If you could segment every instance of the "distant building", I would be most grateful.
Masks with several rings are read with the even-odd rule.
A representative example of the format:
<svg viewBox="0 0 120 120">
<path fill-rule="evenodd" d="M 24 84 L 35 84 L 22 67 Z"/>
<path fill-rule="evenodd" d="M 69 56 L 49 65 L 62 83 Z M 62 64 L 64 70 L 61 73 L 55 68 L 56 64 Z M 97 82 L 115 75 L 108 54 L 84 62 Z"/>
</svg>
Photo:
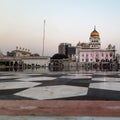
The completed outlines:
<svg viewBox="0 0 120 120">
<path fill-rule="evenodd" d="M 99 32 L 97 31 L 95 27 L 94 26 L 94 30 L 93 30 L 90 35 L 89 42 L 85 43 L 81 43 L 80 40 L 77 44 L 76 47 L 73 46 L 69 43 L 61 43 L 58 48 L 59 50 L 59 54 L 63 54 L 67 56 L 71 62 L 70 65 L 71 66 L 83 66 L 85 65 L 90 66 L 94 66 L 94 65 L 102 67 L 101 66 L 103 67 L 101 68 L 107 67 L 105 68 L 111 67 L 112 69 L 112 65 L 115 64 L 116 58 L 116 53 L 115 55 L 116 50 L 114 45 L 110 44 L 109 43 L 106 49 L 101 49 L 101 44 Z"/>
<path fill-rule="evenodd" d="M 69 43 L 61 43 L 58 47 L 58 53 L 60 54 L 64 54 L 65 55 L 72 60 L 72 59 L 75 60 L 76 49 L 77 48 L 73 46 Z"/>
<path fill-rule="evenodd" d="M 18 57 L 31 56 L 31 53 L 29 49 L 25 49 L 20 47 L 21 48 L 16 47 L 16 50 L 10 51 L 12 52 L 7 52 L 7 56 L 10 57 Z"/>
<path fill-rule="evenodd" d="M 73 61 L 76 61 L 76 47 L 75 46 L 71 46 L 69 47 L 68 48 L 68 58 Z"/>
<path fill-rule="evenodd" d="M 38 66 L 45 67 L 49 65 L 50 61 L 50 57 L 48 56 L 41 56 L 37 53 L 33 54 L 29 51 L 31 50 L 26 49 L 19 47 L 21 48 L 16 47 L 16 50 L 10 51 L 12 52 L 7 52 L 7 56 L 4 60 L 8 62 L 3 62 L 3 60 L 1 60 L 2 62 L 2 64 L 7 64 L 7 66 L 16 66 L 14 65 L 19 66 L 22 62 L 22 66 L 25 67 L 34 67 Z"/>
<path fill-rule="evenodd" d="M 95 29 L 91 32 L 90 36 L 89 41 L 88 43 L 80 43 L 79 41 L 76 47 L 76 62 L 81 65 L 84 64 L 89 64 L 93 63 L 91 64 L 97 63 L 98 65 L 103 64 L 107 64 L 108 62 L 112 62 L 115 58 L 115 46 L 112 46 L 110 43 L 106 49 L 101 49 L 101 45 L 99 32 L 96 31 L 96 28 L 93 28 Z"/>
<path fill-rule="evenodd" d="M 69 43 L 61 43 L 58 47 L 58 52 L 59 54 L 63 54 L 67 56 L 68 56 L 68 47 L 71 47 L 71 44 Z"/>
<path fill-rule="evenodd" d="M 25 65 L 28 66 L 37 67 L 35 66 L 46 67 L 49 65 L 50 61 L 50 57 L 48 56 L 33 56 L 35 57 L 31 56 L 29 57 L 22 57 L 22 60 Z"/>
<path fill-rule="evenodd" d="M 120 67 L 120 54 L 116 54 L 116 58 L 118 65 L 119 63 L 119 69 Z"/>
</svg>

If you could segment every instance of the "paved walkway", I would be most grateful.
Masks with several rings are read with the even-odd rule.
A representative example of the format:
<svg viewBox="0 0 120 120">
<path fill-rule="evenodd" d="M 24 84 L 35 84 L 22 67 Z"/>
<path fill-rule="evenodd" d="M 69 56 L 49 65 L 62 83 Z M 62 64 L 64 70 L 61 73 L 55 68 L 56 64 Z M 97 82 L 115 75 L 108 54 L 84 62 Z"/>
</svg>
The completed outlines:
<svg viewBox="0 0 120 120">
<path fill-rule="evenodd" d="M 70 101 L 63 100 L 61 101 L 57 100 L 53 100 L 45 101 L 47 100 L 42 101 L 38 100 L 24 100 L 10 101 L 6 100 L 4 101 L 0 101 L 0 115 L 18 115 L 39 116 L 88 116 L 107 117 L 120 117 L 120 102 L 116 101 L 80 101 L 74 101 L 70 100 Z"/>
<path fill-rule="evenodd" d="M 120 118 L 114 117 L 77 117 L 73 116 L 69 117 L 54 117 L 56 116 L 52 117 L 45 117 L 31 116 L 0 116 L 0 120 L 119 120 Z"/>
</svg>

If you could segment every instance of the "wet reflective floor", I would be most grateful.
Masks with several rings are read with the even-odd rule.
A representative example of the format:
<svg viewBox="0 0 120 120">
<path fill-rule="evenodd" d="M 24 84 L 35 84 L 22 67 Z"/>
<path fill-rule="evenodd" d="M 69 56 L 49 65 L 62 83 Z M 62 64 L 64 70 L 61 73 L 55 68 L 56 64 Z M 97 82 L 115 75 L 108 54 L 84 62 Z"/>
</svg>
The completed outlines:
<svg viewBox="0 0 120 120">
<path fill-rule="evenodd" d="M 112 100 L 119 101 L 120 99 L 120 71 L 65 71 L 51 72 L 46 70 L 46 71 L 36 71 L 12 72 L 0 72 L 0 100 L 105 100 L 114 101 Z"/>
</svg>

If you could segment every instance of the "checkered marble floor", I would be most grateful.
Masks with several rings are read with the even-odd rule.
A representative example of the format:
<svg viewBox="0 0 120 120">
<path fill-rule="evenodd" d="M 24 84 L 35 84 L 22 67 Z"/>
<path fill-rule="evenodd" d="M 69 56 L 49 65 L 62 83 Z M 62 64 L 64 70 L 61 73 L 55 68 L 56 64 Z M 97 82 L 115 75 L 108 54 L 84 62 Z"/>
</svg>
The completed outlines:
<svg viewBox="0 0 120 120">
<path fill-rule="evenodd" d="M 35 73 L 9 72 L 0 72 L 0 100 L 120 100 L 120 72 L 114 72 L 116 71 L 110 72 L 105 72 L 95 71 L 93 72 L 57 72 L 39 73 Z"/>
</svg>

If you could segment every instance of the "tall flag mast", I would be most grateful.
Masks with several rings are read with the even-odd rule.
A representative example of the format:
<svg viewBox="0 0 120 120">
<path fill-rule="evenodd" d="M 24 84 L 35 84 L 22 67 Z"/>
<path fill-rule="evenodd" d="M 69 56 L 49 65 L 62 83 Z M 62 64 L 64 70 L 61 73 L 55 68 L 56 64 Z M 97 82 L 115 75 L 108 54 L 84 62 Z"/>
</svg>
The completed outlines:
<svg viewBox="0 0 120 120">
<path fill-rule="evenodd" d="M 45 36 L 45 27 L 46 21 L 44 19 L 43 30 L 43 45 L 42 56 L 44 56 L 44 48 Z"/>
</svg>

